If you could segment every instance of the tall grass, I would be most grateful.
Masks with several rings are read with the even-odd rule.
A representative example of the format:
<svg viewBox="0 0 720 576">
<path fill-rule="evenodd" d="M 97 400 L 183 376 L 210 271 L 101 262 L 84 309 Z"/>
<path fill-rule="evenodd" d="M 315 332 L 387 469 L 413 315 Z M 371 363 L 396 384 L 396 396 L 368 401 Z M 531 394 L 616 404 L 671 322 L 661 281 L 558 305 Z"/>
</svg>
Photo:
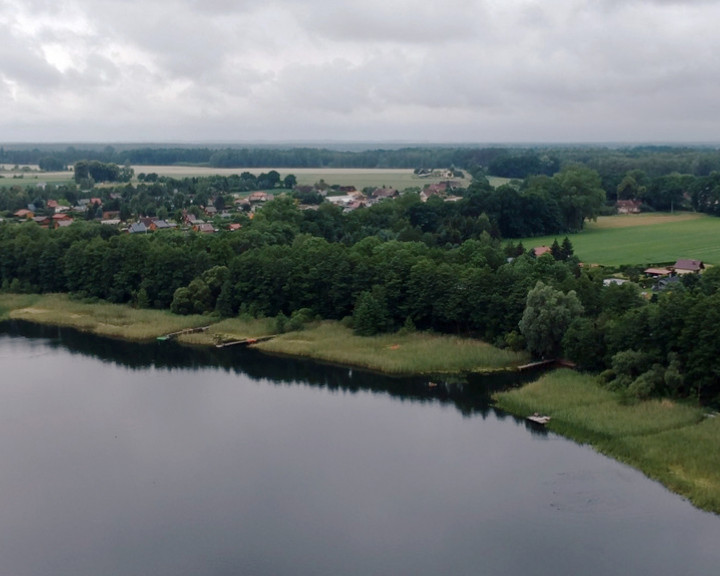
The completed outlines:
<svg viewBox="0 0 720 576">
<path fill-rule="evenodd" d="M 291 332 L 253 345 L 265 352 L 310 358 L 321 361 L 358 367 L 393 374 L 450 373 L 504 369 L 520 365 L 528 360 L 527 354 L 497 349 L 481 341 L 423 333 L 389 334 L 372 337 L 359 337 L 337 322 L 328 321 L 316 323 L 299 332 Z M 166 311 L 132 309 L 128 306 L 98 302 L 90 303 L 72 300 L 64 294 L 26 296 L 0 295 L 0 311 L 8 310 L 7 317 L 44 324 L 64 326 L 113 338 L 141 341 L 191 328 L 209 326 L 205 332 L 178 335 L 178 339 L 185 344 L 208 345 L 273 335 L 275 331 L 275 319 L 232 318 L 221 321 L 215 316 L 178 316 Z"/>
<path fill-rule="evenodd" d="M 389 334 L 367 337 L 355 336 L 350 329 L 337 322 L 322 322 L 306 330 L 288 333 L 268 341 L 253 345 L 266 352 L 305 357 L 327 362 L 359 367 L 391 374 L 408 374 L 497 370 L 519 365 L 528 360 L 527 354 L 501 350 L 481 341 L 425 333 Z"/>
<path fill-rule="evenodd" d="M 526 416 L 537 411 L 551 416 L 550 429 L 578 441 L 590 444 L 601 452 L 632 465 L 676 492 L 687 497 L 698 507 L 720 514 L 720 418 L 708 418 L 702 408 L 665 400 L 653 400 L 626 405 L 621 396 L 600 387 L 592 376 L 580 374 L 567 370 L 553 372 L 522 388 L 494 395 L 498 407 L 519 416 Z"/>
<path fill-rule="evenodd" d="M 202 326 L 209 323 L 207 317 L 199 316 L 176 316 L 167 311 L 134 309 L 126 305 L 93 302 L 93 303 L 71 300 L 67 295 L 59 294 L 35 295 L 28 305 L 20 306 L 24 303 L 11 295 L 3 295 L 0 299 L 0 306 L 14 306 L 8 317 L 44 324 L 69 327 L 103 336 L 136 341 L 150 340 L 162 335 L 189 328 Z"/>
<path fill-rule="evenodd" d="M 38 300 L 38 295 L 12 294 L 0 294 L 0 321 L 8 320 L 12 311 L 15 310 L 28 307 Z"/>
</svg>

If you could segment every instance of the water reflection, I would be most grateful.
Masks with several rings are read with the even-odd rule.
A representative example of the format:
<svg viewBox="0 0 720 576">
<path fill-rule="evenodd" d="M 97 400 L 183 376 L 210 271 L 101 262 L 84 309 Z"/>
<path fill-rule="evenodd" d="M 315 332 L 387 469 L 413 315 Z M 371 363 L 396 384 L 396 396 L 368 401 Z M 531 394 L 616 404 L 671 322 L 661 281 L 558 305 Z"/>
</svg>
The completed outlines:
<svg viewBox="0 0 720 576">
<path fill-rule="evenodd" d="M 18 337 L 0 336 L 0 576 L 137 576 L 236 576 L 319 576 L 383 574 L 472 574 L 554 576 L 561 573 L 599 576 L 636 574 L 705 576 L 716 573 L 720 560 L 720 519 L 698 511 L 635 471 L 547 432 L 528 430 L 523 422 L 492 412 L 486 401 L 494 384 L 482 378 L 468 382 L 391 378 L 283 358 L 271 358 L 245 350 L 186 349 L 171 343 L 139 345 L 108 341 L 70 331 L 18 325 L 5 327 Z"/>
<path fill-rule="evenodd" d="M 276 384 L 297 384 L 353 393 L 363 391 L 387 395 L 403 400 L 423 402 L 431 401 L 454 405 L 464 416 L 478 415 L 485 417 L 492 411 L 491 396 L 495 391 L 509 388 L 537 378 L 537 373 L 505 372 L 491 375 L 475 374 L 467 376 L 392 377 L 365 371 L 318 363 L 314 361 L 267 355 L 251 349 L 240 347 L 223 348 L 183 346 L 173 341 L 162 341 L 139 344 L 95 336 L 72 329 L 40 325 L 22 321 L 0 323 L 0 330 L 16 336 L 45 339 L 52 347 L 61 347 L 71 353 L 92 357 L 136 370 L 151 368 L 171 370 L 213 368 L 244 375 L 253 380 L 268 380 Z"/>
</svg>

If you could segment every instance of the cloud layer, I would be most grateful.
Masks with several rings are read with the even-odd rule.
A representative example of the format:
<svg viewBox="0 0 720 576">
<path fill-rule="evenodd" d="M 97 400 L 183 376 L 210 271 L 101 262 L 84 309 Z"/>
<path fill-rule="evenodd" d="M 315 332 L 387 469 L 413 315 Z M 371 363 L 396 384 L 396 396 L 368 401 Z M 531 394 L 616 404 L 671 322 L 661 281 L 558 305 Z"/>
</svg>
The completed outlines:
<svg viewBox="0 0 720 576">
<path fill-rule="evenodd" d="M 720 19 L 720 5 L 710 1 L 634 0 L 558 0 L 552 3 L 530 0 L 447 0 L 442 3 L 417 0 L 270 0 L 264 3 L 246 0 L 60 0 L 0 0 L 0 107 L 0 138 L 4 141 L 61 141 L 384 140 L 468 142 L 607 141 L 720 141 L 720 39 L 713 28 Z"/>
</svg>

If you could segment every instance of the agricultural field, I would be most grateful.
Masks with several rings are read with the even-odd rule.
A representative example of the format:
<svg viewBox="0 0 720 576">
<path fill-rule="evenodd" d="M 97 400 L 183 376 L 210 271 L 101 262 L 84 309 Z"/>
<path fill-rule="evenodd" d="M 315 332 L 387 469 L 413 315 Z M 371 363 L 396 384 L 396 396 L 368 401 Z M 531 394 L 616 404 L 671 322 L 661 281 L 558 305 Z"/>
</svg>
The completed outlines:
<svg viewBox="0 0 720 576">
<path fill-rule="evenodd" d="M 289 174 L 295 175 L 299 185 L 311 185 L 323 180 L 328 184 L 346 186 L 353 185 L 360 190 L 366 187 L 391 187 L 401 190 L 412 187 L 421 187 L 442 181 L 442 178 L 421 178 L 415 175 L 411 169 L 391 169 L 297 168 L 267 168 L 257 169 L 235 168 L 217 168 L 198 166 L 157 166 L 133 166 L 136 175 L 143 173 L 156 173 L 163 176 L 170 176 L 176 178 L 217 175 L 228 176 L 248 171 L 256 175 L 275 169 L 283 177 Z M 471 177 L 466 177 L 463 181 L 463 186 L 470 185 Z"/>
<path fill-rule="evenodd" d="M 720 218 L 694 213 L 654 213 L 600 217 L 596 222 L 589 222 L 581 233 L 567 235 L 573 244 L 575 254 L 585 263 L 610 266 L 673 263 L 680 258 L 698 259 L 712 265 L 720 264 Z M 543 245 L 550 246 L 555 238 L 562 242 L 564 235 L 521 239 L 526 249 Z"/>
<path fill-rule="evenodd" d="M 56 185 L 65 183 L 71 181 L 73 177 L 72 171 L 43 172 L 39 170 L 38 165 L 25 165 L 16 167 L 6 164 L 0 164 L 0 186 L 7 186 L 36 187 L 42 184 L 51 184 Z"/>
<path fill-rule="evenodd" d="M 366 187 L 389 187 L 401 190 L 414 187 L 422 188 L 426 185 L 441 182 L 443 178 L 423 178 L 416 176 L 410 169 L 373 169 L 271 168 L 253 169 L 241 168 L 216 168 L 204 166 L 187 166 L 137 165 L 133 167 L 135 175 L 155 173 L 159 175 L 177 178 L 210 176 L 214 175 L 229 176 L 247 171 L 257 175 L 274 169 L 284 177 L 289 174 L 295 175 L 299 185 L 311 185 L 323 180 L 328 184 L 346 186 L 353 185 L 360 190 Z M 54 184 L 61 184 L 72 180 L 73 175 L 72 171 L 62 172 L 41 172 L 36 165 L 21 166 L 15 171 L 11 165 L 0 166 L 0 185 L 36 186 L 41 183 Z M 489 181 L 495 186 L 505 183 L 508 179 L 492 177 Z M 468 175 L 462 181 L 462 186 L 467 187 L 472 181 Z"/>
</svg>

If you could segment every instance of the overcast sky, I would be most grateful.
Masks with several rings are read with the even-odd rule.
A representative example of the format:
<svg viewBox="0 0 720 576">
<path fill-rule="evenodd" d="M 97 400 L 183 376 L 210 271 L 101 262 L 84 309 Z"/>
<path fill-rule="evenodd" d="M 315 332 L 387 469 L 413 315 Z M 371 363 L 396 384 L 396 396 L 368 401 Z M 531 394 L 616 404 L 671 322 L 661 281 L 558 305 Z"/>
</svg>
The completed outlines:
<svg viewBox="0 0 720 576">
<path fill-rule="evenodd" d="M 661 142 L 720 141 L 720 2 L 707 0 L 0 0 L 0 141 L 164 141 L 288 141 L 527 142 Z"/>
</svg>

